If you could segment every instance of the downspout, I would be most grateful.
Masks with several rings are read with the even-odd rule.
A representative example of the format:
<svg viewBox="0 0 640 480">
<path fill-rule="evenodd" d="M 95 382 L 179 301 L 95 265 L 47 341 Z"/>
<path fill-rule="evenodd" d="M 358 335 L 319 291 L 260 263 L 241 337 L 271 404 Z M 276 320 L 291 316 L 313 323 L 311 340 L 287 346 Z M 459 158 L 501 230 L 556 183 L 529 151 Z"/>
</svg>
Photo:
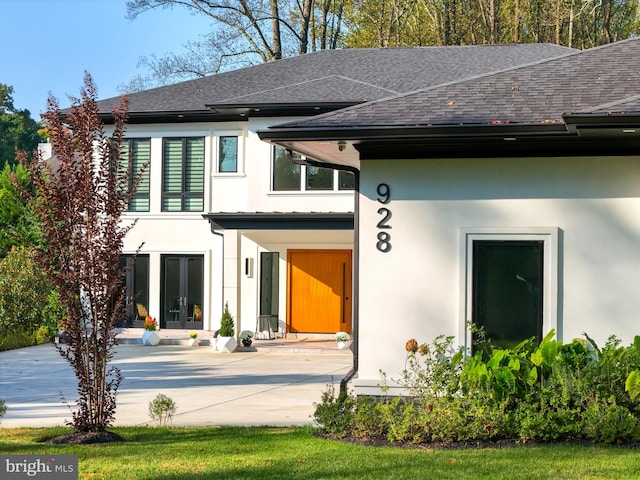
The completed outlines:
<svg viewBox="0 0 640 480">
<path fill-rule="evenodd" d="M 360 172 L 356 169 L 351 170 L 355 175 L 354 208 L 354 227 L 353 268 L 353 284 L 352 301 L 353 307 L 352 334 L 353 340 L 351 346 L 353 357 L 352 368 L 340 382 L 340 398 L 347 397 L 347 388 L 348 382 L 354 378 L 358 371 L 359 339 L 359 249 L 359 200 Z"/>
<path fill-rule="evenodd" d="M 224 279 L 224 246 L 225 244 L 224 239 L 224 235 L 222 232 L 218 232 L 214 229 L 214 225 L 212 221 L 211 226 L 211 232 L 215 235 L 219 236 L 221 238 L 222 246 L 222 258 L 221 281 L 221 296 L 223 307 L 224 309 L 224 288 L 225 284 Z"/>
<path fill-rule="evenodd" d="M 353 173 L 355 178 L 354 201 L 354 236 L 353 259 L 353 283 L 352 302 L 353 306 L 352 329 L 352 334 L 353 340 L 351 346 L 353 357 L 352 367 L 350 370 L 340 382 L 340 392 L 339 397 L 342 398 L 346 396 L 348 383 L 354 378 L 358 371 L 359 339 L 359 203 L 360 171 L 356 168 L 315 161 L 309 158 L 303 159 L 294 157 L 291 150 L 287 148 L 286 153 L 288 160 L 296 164 L 309 165 L 348 171 Z"/>
</svg>

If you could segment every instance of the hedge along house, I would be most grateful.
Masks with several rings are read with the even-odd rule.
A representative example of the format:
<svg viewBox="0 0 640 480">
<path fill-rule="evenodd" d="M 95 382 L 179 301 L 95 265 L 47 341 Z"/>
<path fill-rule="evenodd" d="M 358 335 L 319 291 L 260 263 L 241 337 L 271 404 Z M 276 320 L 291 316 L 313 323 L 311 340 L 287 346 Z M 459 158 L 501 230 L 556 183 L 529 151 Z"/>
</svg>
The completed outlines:
<svg viewBox="0 0 640 480">
<path fill-rule="evenodd" d="M 161 328 L 217 330 L 225 301 L 236 320 L 236 332 L 254 329 L 261 314 L 277 333 L 331 333 L 352 330 L 352 306 L 355 168 L 338 171 L 320 165 L 292 163 L 285 150 L 261 141 L 256 132 L 275 124 L 302 119 L 370 101 L 383 99 L 462 77 L 469 77 L 564 54 L 572 49 L 548 45 L 514 45 L 469 47 L 327 50 L 146 91 L 130 94 L 125 158 L 132 154 L 137 166 L 149 161 L 149 168 L 125 219 L 138 218 L 138 223 L 125 240 L 125 252 L 131 254 L 145 242 L 126 283 L 132 307 L 127 322 L 139 327 L 146 312 L 159 320 Z M 99 102 L 104 121 L 109 122 L 111 109 L 117 98 Z"/>
<path fill-rule="evenodd" d="M 472 347 L 473 340 L 468 321 L 482 327 L 497 344 L 508 345 L 555 330 L 560 339 L 567 342 L 585 332 L 602 345 L 612 333 L 629 343 L 638 332 L 640 258 L 640 40 L 634 39 L 587 50 L 569 52 L 558 58 L 468 78 L 278 126 L 259 132 L 262 138 L 334 168 L 349 167 L 359 169 L 359 186 L 356 199 L 356 326 L 357 351 L 354 368 L 356 393 L 379 393 L 380 370 L 397 379 L 404 367 L 404 344 L 410 337 L 429 342 L 439 335 L 452 335 L 459 346 Z"/>
</svg>

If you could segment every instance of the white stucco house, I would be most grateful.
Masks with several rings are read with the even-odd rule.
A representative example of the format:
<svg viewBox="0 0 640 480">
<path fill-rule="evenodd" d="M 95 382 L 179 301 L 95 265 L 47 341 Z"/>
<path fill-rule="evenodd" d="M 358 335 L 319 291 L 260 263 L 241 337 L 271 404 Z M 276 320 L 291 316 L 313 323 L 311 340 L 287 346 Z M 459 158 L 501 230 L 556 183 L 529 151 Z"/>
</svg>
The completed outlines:
<svg viewBox="0 0 640 480">
<path fill-rule="evenodd" d="M 483 326 L 490 337 L 505 345 L 554 330 L 563 342 L 586 333 L 601 345 L 613 334 L 628 344 L 640 330 L 640 39 L 632 39 L 588 50 L 562 52 L 561 56 L 467 77 L 451 77 L 439 84 L 265 129 L 259 132 L 262 139 L 313 159 L 315 165 L 355 169 L 358 173 L 355 207 L 354 277 L 356 308 L 354 327 L 357 343 L 353 375 L 357 393 L 379 393 L 380 370 L 397 377 L 404 367 L 404 346 L 409 337 L 428 342 L 438 335 L 452 335 L 460 346 L 471 347 L 473 339 L 467 322 Z"/>
<path fill-rule="evenodd" d="M 354 285 L 358 278 L 355 255 L 357 231 L 353 229 L 356 203 L 362 199 L 357 187 L 359 163 L 325 165 L 260 139 L 257 132 L 268 130 L 271 126 L 300 120 L 450 82 L 454 78 L 472 77 L 562 55 L 574 50 L 552 45 L 531 45 L 381 49 L 327 50 L 129 95 L 126 155 L 133 155 L 135 164 L 151 163 L 124 220 L 136 218 L 138 223 L 125 240 L 125 253 L 131 254 L 144 243 L 126 283 L 132 307 L 124 323 L 140 327 L 146 313 L 158 319 L 161 328 L 217 330 L 225 302 L 236 320 L 236 331 L 272 329 L 276 335 L 331 334 L 341 330 L 352 333 L 357 313 Z M 100 100 L 100 111 L 107 125 L 111 120 L 110 110 L 118 99 Z M 374 280 L 402 292 L 405 287 L 389 275 Z M 335 140 L 317 146 L 331 151 L 337 148 Z M 344 154 L 353 157 L 353 147 L 350 143 Z"/>
</svg>

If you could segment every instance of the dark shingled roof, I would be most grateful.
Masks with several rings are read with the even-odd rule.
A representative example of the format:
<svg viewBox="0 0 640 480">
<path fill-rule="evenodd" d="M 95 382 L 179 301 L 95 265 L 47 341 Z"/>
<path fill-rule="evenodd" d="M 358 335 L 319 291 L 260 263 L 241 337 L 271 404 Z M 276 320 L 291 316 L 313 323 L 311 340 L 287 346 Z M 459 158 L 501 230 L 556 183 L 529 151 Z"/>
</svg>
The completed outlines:
<svg viewBox="0 0 640 480">
<path fill-rule="evenodd" d="M 344 128 L 483 125 L 500 124 L 563 124 L 563 114 L 578 113 L 640 113 L 640 39 L 631 39 L 583 51 L 572 52 L 560 58 L 541 61 L 536 64 L 513 68 L 509 70 L 456 81 L 388 99 L 384 99 L 287 124 L 286 128 Z"/>
<path fill-rule="evenodd" d="M 316 104 L 331 103 L 349 105 L 387 98 L 464 78 L 468 78 L 571 53 L 576 50 L 548 44 L 527 44 L 523 45 L 496 45 L 453 47 L 408 47 L 404 48 L 325 50 L 136 93 L 129 94 L 129 111 L 132 116 L 175 114 L 213 114 L 212 110 L 241 106 Z M 99 101 L 101 113 L 108 115 L 119 98 L 112 98 Z"/>
</svg>

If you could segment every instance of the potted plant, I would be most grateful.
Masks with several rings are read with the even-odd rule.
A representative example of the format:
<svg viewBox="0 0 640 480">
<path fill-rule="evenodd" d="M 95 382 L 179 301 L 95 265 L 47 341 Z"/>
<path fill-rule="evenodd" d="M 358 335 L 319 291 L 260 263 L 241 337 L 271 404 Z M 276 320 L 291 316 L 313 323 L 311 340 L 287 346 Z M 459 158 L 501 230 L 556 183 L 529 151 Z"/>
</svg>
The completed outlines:
<svg viewBox="0 0 640 480">
<path fill-rule="evenodd" d="M 198 346 L 198 339 L 197 341 L 198 333 L 196 332 L 191 332 L 189 335 L 190 338 L 189 343 L 190 346 Z"/>
<path fill-rule="evenodd" d="M 245 330 L 240 333 L 239 337 L 243 346 L 246 347 L 250 347 L 252 343 L 253 333 L 253 332 L 246 330 Z"/>
<path fill-rule="evenodd" d="M 228 302 L 225 302 L 225 307 L 221 318 L 219 334 L 217 340 L 217 350 L 221 352 L 232 352 L 236 349 L 237 345 L 234 335 L 234 319 L 229 311 Z"/>
<path fill-rule="evenodd" d="M 351 338 L 349 334 L 345 332 L 337 332 L 335 336 L 335 338 L 337 342 L 338 348 L 341 349 L 345 348 L 346 344 Z"/>
<path fill-rule="evenodd" d="M 143 327 L 145 331 L 144 332 L 142 338 L 142 344 L 146 346 L 157 346 L 160 342 L 160 337 L 156 331 L 158 325 L 156 319 L 151 317 L 150 315 L 146 315 Z"/>
</svg>

